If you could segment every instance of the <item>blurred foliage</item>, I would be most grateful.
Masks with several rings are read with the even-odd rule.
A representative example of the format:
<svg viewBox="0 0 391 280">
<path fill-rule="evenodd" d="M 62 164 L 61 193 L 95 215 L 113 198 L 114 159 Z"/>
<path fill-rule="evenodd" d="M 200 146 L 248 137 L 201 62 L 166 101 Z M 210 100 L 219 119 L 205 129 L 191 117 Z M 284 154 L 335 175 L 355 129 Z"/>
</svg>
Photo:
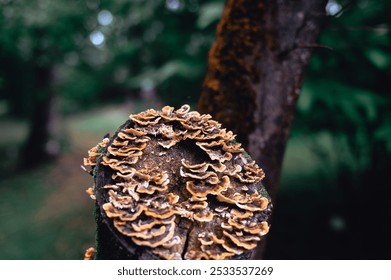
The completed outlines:
<svg viewBox="0 0 391 280">
<path fill-rule="evenodd" d="M 36 67 L 54 66 L 61 62 L 64 56 L 68 52 L 82 48 L 82 42 L 76 43 L 84 36 L 86 31 L 83 27 L 84 13 L 87 9 L 79 6 L 75 1 L 70 2 L 62 1 L 19 1 L 0 1 L 0 58 L 2 62 L 0 68 L 0 75 L 5 81 L 2 85 L 0 98 L 6 100 L 10 113 L 19 116 L 28 117 L 32 110 L 33 94 L 40 94 L 35 91 L 35 71 Z"/>
<path fill-rule="evenodd" d="M 391 77 L 391 1 L 357 0 L 329 0 L 326 10 L 328 16 L 319 43 L 331 49 L 315 48 L 306 75 L 283 171 L 282 185 L 267 253 L 268 258 L 382 258 L 389 255 L 390 247 L 386 241 L 391 234 L 389 227 L 382 227 L 384 220 L 391 212 L 387 207 L 391 193 L 388 180 L 391 158 L 391 92 L 389 84 Z M 224 0 L 85 0 L 0 0 L 0 115 L 7 137 L 2 136 L 0 150 L 6 160 L 16 154 L 12 144 L 21 142 L 26 133 L 17 132 L 17 125 L 8 117 L 13 116 L 29 120 L 34 105 L 36 66 L 50 67 L 56 71 L 52 86 L 60 97 L 61 113 L 68 115 L 108 103 L 135 100 L 143 96 L 143 92 L 153 91 L 166 103 L 176 106 L 197 101 L 207 64 L 207 54 L 214 39 L 215 28 L 223 8 Z M 109 129 L 113 118 L 120 117 L 112 111 L 106 113 L 100 111 L 95 115 L 76 123 L 70 129 L 82 129 L 85 133 L 97 129 Z M 18 192 L 25 195 L 19 185 L 30 181 L 39 196 L 46 193 L 39 191 L 45 183 L 31 180 L 31 174 L 26 174 L 22 182 L 15 178 L 0 182 L 6 186 L 19 186 Z M 14 251 L 23 240 L 22 231 L 16 241 L 9 243 L 7 239 L 16 236 L 17 227 L 10 219 L 5 236 L 0 234 L 0 241 L 15 246 Z M 25 255 L 21 252 L 2 256 L 17 258 L 39 258 L 35 249 Z M 4 189 L 2 213 L 6 215 L 7 201 L 15 192 Z M 76 259 L 78 255 L 57 253 L 46 258 L 68 257 Z M 48 235 L 52 240 L 58 233 L 55 228 Z M 38 229 L 33 231 L 37 237 L 40 233 Z M 293 233 L 292 228 L 303 229 Z M 89 137 L 84 134 L 77 139 Z"/>
<path fill-rule="evenodd" d="M 299 129 L 309 133 L 329 132 L 334 140 L 334 149 L 338 155 L 340 165 L 344 166 L 344 172 L 361 174 L 374 168 L 378 161 L 385 161 L 391 158 L 391 113 L 389 109 L 391 105 L 391 91 L 388 82 L 391 78 L 391 20 L 389 16 L 391 9 L 391 2 L 379 1 L 355 0 L 357 1 L 344 1 L 339 4 L 341 9 L 329 22 L 320 39 L 320 44 L 330 47 L 332 51 L 318 50 L 314 52 L 307 74 L 302 97 L 299 102 L 298 119 L 300 123 Z M 321 151 L 321 146 L 316 148 Z"/>
<path fill-rule="evenodd" d="M 120 101 L 137 96 L 141 90 L 155 89 L 167 103 L 178 105 L 184 102 L 196 102 L 200 90 L 207 61 L 207 54 L 214 37 L 215 24 L 221 15 L 223 1 L 173 0 L 124 1 L 120 0 L 57 1 L 43 0 L 1 0 L 0 5 L 0 58 L 2 62 L 0 68 L 0 100 L 6 103 L 9 114 L 27 118 L 32 110 L 30 100 L 34 90 L 31 86 L 34 79 L 34 64 L 55 67 L 56 79 L 53 83 L 62 98 L 62 108 L 65 113 L 71 113 L 96 105 L 105 100 Z"/>
<path fill-rule="evenodd" d="M 389 179 L 391 156 L 391 88 L 389 84 L 391 77 L 391 1 L 352 0 L 336 1 L 330 0 L 326 9 L 329 15 L 325 28 L 320 38 L 320 48 L 315 48 L 307 71 L 294 125 L 292 131 L 293 145 L 299 138 L 317 158 L 313 163 L 319 163 L 318 170 L 307 176 L 305 171 L 299 173 L 307 177 L 289 176 L 289 166 L 283 170 L 282 184 L 276 214 L 275 235 L 271 234 L 270 249 L 267 254 L 269 258 L 319 258 L 323 259 L 338 258 L 357 259 L 390 258 L 391 244 L 387 241 L 391 233 L 390 227 L 383 226 L 386 218 L 391 214 L 389 206 L 391 193 Z M 308 228 L 309 232 L 293 234 L 290 227 L 301 228 Z M 308 164 L 304 163 L 309 157 L 299 157 L 297 162 L 306 169 Z M 297 145 L 288 149 L 288 158 L 292 150 L 297 149 Z M 301 186 L 295 189 L 290 185 Z M 297 205 L 303 205 L 296 210 Z"/>
</svg>

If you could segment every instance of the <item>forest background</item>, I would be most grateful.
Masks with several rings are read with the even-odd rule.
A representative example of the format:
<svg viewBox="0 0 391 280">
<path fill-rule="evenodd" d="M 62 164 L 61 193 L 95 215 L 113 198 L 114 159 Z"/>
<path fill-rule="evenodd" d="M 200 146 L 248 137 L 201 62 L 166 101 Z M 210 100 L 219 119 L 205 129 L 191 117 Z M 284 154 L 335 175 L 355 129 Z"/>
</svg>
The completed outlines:
<svg viewBox="0 0 391 280">
<path fill-rule="evenodd" d="M 207 65 L 207 55 L 215 36 L 216 26 L 224 6 L 224 1 L 178 0 L 146 0 L 142 1 L 104 0 L 71 1 L 59 0 L 0 0 L 0 259 L 81 259 L 86 248 L 94 244 L 94 205 L 84 190 L 92 184 L 92 178 L 79 168 L 89 148 L 96 144 L 107 132 L 111 133 L 131 115 L 147 108 L 159 108 L 167 104 L 177 107 L 187 102 L 195 110 Z M 391 259 L 391 231 L 387 221 L 391 213 L 391 185 L 389 179 L 391 168 L 391 32 L 391 1 L 351 0 L 329 0 L 324 13 L 324 26 L 307 68 L 295 118 L 284 160 L 281 180 L 271 230 L 267 242 L 265 259 Z"/>
</svg>

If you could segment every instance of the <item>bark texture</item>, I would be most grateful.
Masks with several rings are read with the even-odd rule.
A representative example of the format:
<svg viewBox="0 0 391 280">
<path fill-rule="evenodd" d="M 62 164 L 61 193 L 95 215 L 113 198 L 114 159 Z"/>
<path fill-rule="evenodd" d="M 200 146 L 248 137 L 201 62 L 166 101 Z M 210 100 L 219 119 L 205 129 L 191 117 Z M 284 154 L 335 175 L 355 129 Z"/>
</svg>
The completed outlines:
<svg viewBox="0 0 391 280">
<path fill-rule="evenodd" d="M 225 126 L 235 132 L 238 140 L 265 171 L 266 175 L 265 185 L 271 197 L 275 199 L 285 147 L 294 115 L 303 77 L 304 69 L 307 64 L 319 33 L 326 1 L 322 0 L 302 0 L 298 1 L 288 0 L 269 1 L 245 0 L 227 0 L 223 15 L 218 25 L 216 39 L 209 53 L 208 68 L 198 106 L 198 111 L 210 114 Z"/>
<path fill-rule="evenodd" d="M 294 116 L 305 69 L 319 33 L 327 0 L 280 0 L 276 1 L 264 0 L 227 0 L 223 15 L 218 25 L 216 39 L 210 51 L 208 61 L 208 68 L 198 106 L 198 112 L 211 114 L 214 118 L 236 133 L 238 141 L 242 143 L 253 159 L 264 169 L 266 176 L 264 183 L 273 201 L 275 202 L 285 148 Z M 262 258 L 265 245 L 264 241 L 258 247 L 254 259 Z"/>
</svg>

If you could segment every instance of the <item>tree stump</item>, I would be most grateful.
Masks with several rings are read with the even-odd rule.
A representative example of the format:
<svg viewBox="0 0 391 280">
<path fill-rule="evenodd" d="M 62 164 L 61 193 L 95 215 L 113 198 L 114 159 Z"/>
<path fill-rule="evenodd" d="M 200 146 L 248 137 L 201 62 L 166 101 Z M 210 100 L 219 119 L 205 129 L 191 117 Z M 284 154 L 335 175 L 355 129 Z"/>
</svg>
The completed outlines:
<svg viewBox="0 0 391 280">
<path fill-rule="evenodd" d="M 176 110 L 168 105 L 159 112 L 151 109 L 130 117 L 111 138 L 105 138 L 96 146 L 89 150 L 88 157 L 84 159 L 84 166 L 92 166 L 91 173 L 94 177 L 95 185 L 87 191 L 96 201 L 97 238 L 95 259 L 250 259 L 254 249 L 269 229 L 268 219 L 271 213 L 272 205 L 269 197 L 261 182 L 264 177 L 263 171 L 235 140 L 235 136 L 231 131 L 221 128 L 221 124 L 213 120 L 210 115 L 203 115 L 191 110 L 187 104 Z"/>
</svg>

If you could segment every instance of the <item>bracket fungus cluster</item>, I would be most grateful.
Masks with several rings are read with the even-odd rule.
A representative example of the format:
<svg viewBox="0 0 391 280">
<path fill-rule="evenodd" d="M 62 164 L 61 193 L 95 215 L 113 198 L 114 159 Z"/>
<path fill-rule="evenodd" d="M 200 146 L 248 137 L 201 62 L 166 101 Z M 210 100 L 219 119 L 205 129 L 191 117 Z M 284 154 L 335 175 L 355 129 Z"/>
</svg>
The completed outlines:
<svg viewBox="0 0 391 280">
<path fill-rule="evenodd" d="M 124 237 L 127 243 L 144 248 L 160 259 L 234 259 L 250 253 L 269 229 L 268 219 L 272 208 L 269 198 L 261 183 L 264 176 L 262 169 L 247 155 L 239 143 L 235 142 L 235 136 L 231 131 L 221 128 L 221 124 L 213 120 L 210 115 L 202 115 L 195 111 L 191 111 L 187 104 L 176 110 L 168 105 L 160 111 L 150 109 L 135 115 L 130 115 L 128 121 L 120 127 L 113 137 L 104 139 L 96 146 L 89 150 L 88 157 L 84 159 L 84 165 L 92 168 L 91 172 L 95 177 L 95 186 L 87 190 L 92 198 L 96 198 L 100 213 L 112 230 Z"/>
</svg>

